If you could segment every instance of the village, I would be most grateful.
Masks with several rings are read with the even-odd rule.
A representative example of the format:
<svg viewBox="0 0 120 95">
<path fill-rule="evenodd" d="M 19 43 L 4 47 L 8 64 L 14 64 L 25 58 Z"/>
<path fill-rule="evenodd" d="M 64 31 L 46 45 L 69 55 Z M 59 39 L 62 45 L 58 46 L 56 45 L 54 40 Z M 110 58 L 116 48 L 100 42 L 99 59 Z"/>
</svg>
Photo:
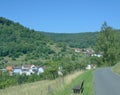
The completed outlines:
<svg viewBox="0 0 120 95">
<path fill-rule="evenodd" d="M 28 75 L 28 76 L 32 74 L 37 74 L 38 75 L 44 72 L 44 67 L 38 67 L 34 65 L 23 65 L 20 67 L 7 66 L 6 68 L 2 69 L 0 69 L 1 71 L 5 72 L 5 71 L 9 72 L 9 75 L 12 76 L 15 74 L 24 75 L 22 74 L 27 75 Z"/>
<path fill-rule="evenodd" d="M 101 57 L 102 55 L 102 53 L 98 53 L 98 54 L 94 52 L 96 51 L 89 49 L 84 49 L 86 48 L 82 49 L 76 48 L 73 50 L 77 53 L 81 53 L 87 55 L 85 56 L 93 57 L 91 56 L 96 57 Z"/>
<path fill-rule="evenodd" d="M 10 76 L 12 76 L 16 74 L 21 75 L 25 75 L 29 76 L 33 74 L 39 75 L 45 71 L 46 67 L 42 66 L 28 65 L 24 64 L 24 65 L 17 67 L 19 66 L 6 66 L 6 68 L 0 68 L 0 71 L 4 72 L 7 71 L 8 72 Z M 93 50 L 88 49 L 84 49 L 74 48 L 74 52 L 76 53 L 80 53 L 84 54 L 89 57 L 93 57 L 93 56 L 97 57 L 101 57 L 103 55 L 99 54 L 95 54 Z M 85 69 L 90 70 L 91 69 L 95 69 L 96 67 L 96 65 L 92 64 L 88 64 Z M 62 73 L 60 69 L 59 68 L 58 66 L 58 74 L 61 73 Z"/>
</svg>

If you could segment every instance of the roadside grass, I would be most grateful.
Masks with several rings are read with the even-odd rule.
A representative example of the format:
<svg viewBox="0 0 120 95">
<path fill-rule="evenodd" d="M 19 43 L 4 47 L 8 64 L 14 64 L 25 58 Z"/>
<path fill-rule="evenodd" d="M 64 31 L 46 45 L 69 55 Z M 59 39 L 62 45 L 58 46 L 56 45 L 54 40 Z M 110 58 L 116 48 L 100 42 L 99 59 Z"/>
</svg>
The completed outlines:
<svg viewBox="0 0 120 95">
<path fill-rule="evenodd" d="M 72 89 L 73 87 L 74 86 L 79 84 L 79 86 L 84 79 L 84 94 L 80 94 L 83 95 L 94 95 L 93 78 L 93 70 L 88 70 L 90 71 L 83 71 L 85 72 L 78 71 L 61 78 L 62 77 L 55 79 L 57 80 L 45 80 L 32 83 L 28 83 L 21 85 L 15 86 L 0 90 L 0 95 L 73 95 Z"/>
<path fill-rule="evenodd" d="M 84 80 L 84 90 L 83 94 L 80 95 L 94 95 L 94 91 L 93 80 L 93 70 L 89 70 L 91 71 L 86 71 L 82 74 L 80 75 L 76 78 L 72 80 L 72 82 L 66 85 L 65 83 L 64 86 L 57 91 L 52 94 L 55 95 L 73 95 L 73 94 L 72 90 L 73 86 L 78 85 L 80 85 L 83 80 Z"/>
<path fill-rule="evenodd" d="M 57 90 L 62 87 L 64 87 L 64 84 L 68 85 L 69 84 L 73 81 L 72 80 L 79 76 L 82 72 L 80 70 L 79 72 L 75 72 L 66 76 L 63 78 L 59 78 L 55 80 L 45 80 L 32 83 L 28 83 L 21 85 L 9 87 L 5 89 L 1 89 L 0 91 L 0 95 L 50 95 Z"/>
<path fill-rule="evenodd" d="M 114 72 L 120 75 L 120 62 L 118 62 L 112 69 Z"/>
</svg>

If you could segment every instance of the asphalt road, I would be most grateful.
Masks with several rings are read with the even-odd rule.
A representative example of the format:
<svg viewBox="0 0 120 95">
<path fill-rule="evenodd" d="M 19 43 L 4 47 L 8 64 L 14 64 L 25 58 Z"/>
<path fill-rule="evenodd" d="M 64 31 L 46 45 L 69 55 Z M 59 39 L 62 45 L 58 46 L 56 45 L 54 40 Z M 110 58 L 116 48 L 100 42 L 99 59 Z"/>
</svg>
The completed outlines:
<svg viewBox="0 0 120 95">
<path fill-rule="evenodd" d="M 100 69 L 97 69 L 94 73 L 94 83 L 95 95 L 120 95 L 120 76 L 117 75 L 112 72 L 111 68 L 104 68 Z"/>
</svg>

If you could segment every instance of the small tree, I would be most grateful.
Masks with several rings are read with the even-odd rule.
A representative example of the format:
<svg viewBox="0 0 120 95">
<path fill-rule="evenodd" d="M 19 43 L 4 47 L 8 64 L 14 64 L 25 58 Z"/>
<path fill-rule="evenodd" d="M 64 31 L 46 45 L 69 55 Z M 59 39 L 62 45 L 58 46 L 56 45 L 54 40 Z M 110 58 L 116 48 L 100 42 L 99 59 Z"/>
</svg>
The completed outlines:
<svg viewBox="0 0 120 95">
<path fill-rule="evenodd" d="M 49 78 L 54 79 L 59 75 L 57 75 L 58 67 L 58 63 L 57 62 L 49 61 L 47 64 L 47 66 L 46 73 Z"/>
</svg>

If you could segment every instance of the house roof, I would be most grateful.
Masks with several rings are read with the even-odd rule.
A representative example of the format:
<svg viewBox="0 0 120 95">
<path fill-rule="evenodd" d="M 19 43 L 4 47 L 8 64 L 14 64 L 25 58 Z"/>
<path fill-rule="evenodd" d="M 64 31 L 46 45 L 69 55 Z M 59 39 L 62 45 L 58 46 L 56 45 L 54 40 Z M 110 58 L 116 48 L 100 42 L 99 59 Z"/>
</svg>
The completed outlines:
<svg viewBox="0 0 120 95">
<path fill-rule="evenodd" d="M 6 69 L 8 71 L 12 71 L 13 69 L 13 67 L 11 66 L 7 66 Z"/>
</svg>

